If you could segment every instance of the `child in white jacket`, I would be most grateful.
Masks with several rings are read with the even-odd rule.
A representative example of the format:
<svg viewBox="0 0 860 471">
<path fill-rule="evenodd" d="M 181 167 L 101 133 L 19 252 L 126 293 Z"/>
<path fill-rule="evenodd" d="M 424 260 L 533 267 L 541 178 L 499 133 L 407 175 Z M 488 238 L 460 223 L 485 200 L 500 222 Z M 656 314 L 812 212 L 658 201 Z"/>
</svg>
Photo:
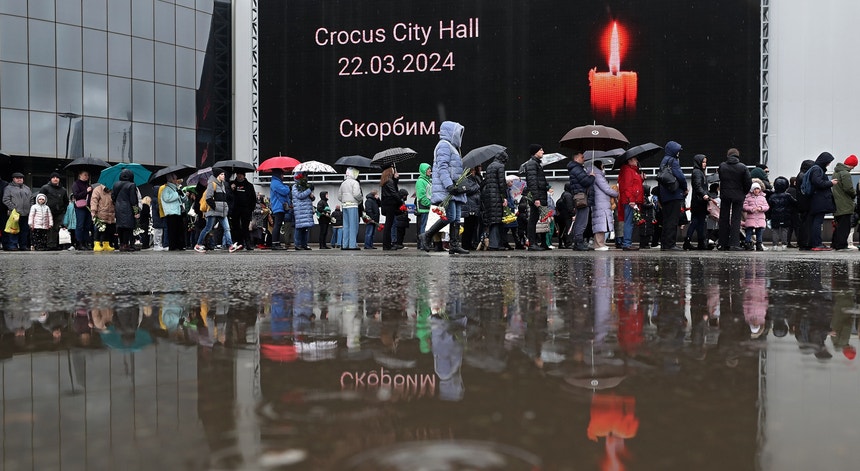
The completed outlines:
<svg viewBox="0 0 860 471">
<path fill-rule="evenodd" d="M 40 251 L 47 250 L 47 240 L 48 232 L 53 225 L 53 218 L 50 209 L 46 204 L 47 198 L 45 194 L 39 193 L 36 198 L 36 203 L 31 206 L 29 216 L 28 224 L 32 231 L 32 239 L 35 250 Z"/>
</svg>

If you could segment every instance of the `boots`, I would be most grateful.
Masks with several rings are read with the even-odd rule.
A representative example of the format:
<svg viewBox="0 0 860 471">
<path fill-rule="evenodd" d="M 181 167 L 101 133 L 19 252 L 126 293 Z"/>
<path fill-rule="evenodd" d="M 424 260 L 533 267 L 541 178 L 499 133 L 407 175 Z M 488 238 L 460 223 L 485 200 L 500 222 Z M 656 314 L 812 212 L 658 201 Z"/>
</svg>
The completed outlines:
<svg viewBox="0 0 860 471">
<path fill-rule="evenodd" d="M 419 236 L 422 247 L 425 252 L 429 252 L 431 248 L 431 242 L 434 236 L 439 230 L 443 228 L 448 224 L 447 220 L 440 219 L 435 222 L 431 228 L 427 229 L 424 233 Z"/>
<path fill-rule="evenodd" d="M 691 242 L 692 241 L 688 238 L 687 237 L 684 241 L 683 246 L 683 250 L 692 250 L 693 248 Z M 701 248 L 701 244 L 700 242 L 700 246 Z"/>
<path fill-rule="evenodd" d="M 100 242 L 96 241 L 95 243 L 94 241 L 94 246 L 93 251 L 95 252 L 99 252 L 103 251 L 103 249 L 102 242 Z"/>
<path fill-rule="evenodd" d="M 757 242 L 755 246 L 755 250 L 758 251 L 764 251 L 763 245 L 761 242 Z"/>
<path fill-rule="evenodd" d="M 461 247 L 461 243 L 460 224 L 456 223 L 451 223 L 449 228 L 450 240 L 450 245 L 449 254 L 461 254 L 463 255 L 471 253 L 467 250 Z"/>
<path fill-rule="evenodd" d="M 433 244 L 433 251 L 436 252 L 443 252 L 444 250 L 443 243 L 440 239 L 440 241 L 435 241 Z M 425 248 L 425 252 L 429 250 Z"/>
<path fill-rule="evenodd" d="M 109 252 L 115 251 L 115 247 L 114 249 L 110 244 L 111 243 L 107 241 L 102 243 L 102 251 Z"/>
</svg>

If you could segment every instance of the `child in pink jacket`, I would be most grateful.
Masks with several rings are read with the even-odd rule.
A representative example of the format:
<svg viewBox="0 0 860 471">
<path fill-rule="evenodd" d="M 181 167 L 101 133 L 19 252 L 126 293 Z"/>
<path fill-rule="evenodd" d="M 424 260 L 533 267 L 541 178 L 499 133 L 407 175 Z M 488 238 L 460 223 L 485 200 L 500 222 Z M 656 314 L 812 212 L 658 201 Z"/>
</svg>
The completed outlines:
<svg viewBox="0 0 860 471">
<path fill-rule="evenodd" d="M 743 226 L 746 234 L 746 246 L 747 250 L 753 250 L 752 239 L 753 233 L 755 233 L 756 242 L 755 251 L 763 251 L 762 240 L 763 229 L 766 227 L 766 217 L 765 213 L 769 210 L 769 206 L 765 196 L 762 191 L 760 183 L 754 182 L 744 200 L 743 206 L 744 216 Z"/>
</svg>

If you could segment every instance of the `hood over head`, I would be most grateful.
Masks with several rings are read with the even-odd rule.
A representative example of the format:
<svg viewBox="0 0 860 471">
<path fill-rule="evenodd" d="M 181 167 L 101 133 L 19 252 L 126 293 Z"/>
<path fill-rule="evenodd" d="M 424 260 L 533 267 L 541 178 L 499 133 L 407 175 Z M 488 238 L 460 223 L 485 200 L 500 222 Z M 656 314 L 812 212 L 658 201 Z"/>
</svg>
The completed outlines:
<svg viewBox="0 0 860 471">
<path fill-rule="evenodd" d="M 678 157 L 679 153 L 682 149 L 682 146 L 678 143 L 674 141 L 669 141 L 666 145 L 664 149 L 666 155 L 674 157 Z"/>
<path fill-rule="evenodd" d="M 787 178 L 780 176 L 774 181 L 773 186 L 775 193 L 781 193 L 785 192 L 788 188 L 790 184 L 789 180 Z"/>
<path fill-rule="evenodd" d="M 43 193 L 38 193 L 36 197 L 36 202 L 40 204 L 41 204 L 45 204 L 47 201 L 47 196 Z M 40 203 L 40 199 L 42 200 L 44 200 Z"/>
<path fill-rule="evenodd" d="M 697 154 L 693 156 L 694 167 L 697 168 L 701 169 L 704 161 L 706 157 L 704 154 Z"/>
<path fill-rule="evenodd" d="M 810 169 L 814 164 L 815 166 L 815 161 L 807 159 L 802 162 L 800 168 L 800 173 L 804 173 Z"/>
<path fill-rule="evenodd" d="M 134 180 L 134 175 L 133 171 L 127 168 L 126 168 L 121 171 L 119 178 L 120 181 L 125 181 L 130 182 Z"/>
<path fill-rule="evenodd" d="M 500 152 L 495 158 L 495 160 L 501 163 L 506 163 L 509 157 L 507 153 L 504 151 Z"/>
<path fill-rule="evenodd" d="M 828 152 L 821 152 L 815 161 L 815 164 L 821 166 L 819 167 L 826 168 L 835 158 Z"/>
<path fill-rule="evenodd" d="M 419 173 L 420 177 L 426 177 L 426 173 L 428 169 L 432 168 L 432 166 L 428 163 L 421 163 L 419 166 Z"/>
<path fill-rule="evenodd" d="M 346 178 L 348 178 L 357 179 L 357 178 L 359 174 L 359 170 L 353 167 L 347 167 L 344 174 Z"/>
<path fill-rule="evenodd" d="M 459 149 L 461 145 L 464 131 L 464 127 L 459 123 L 451 121 L 444 121 L 440 126 L 440 130 L 439 132 L 440 138 L 449 142 Z"/>
</svg>

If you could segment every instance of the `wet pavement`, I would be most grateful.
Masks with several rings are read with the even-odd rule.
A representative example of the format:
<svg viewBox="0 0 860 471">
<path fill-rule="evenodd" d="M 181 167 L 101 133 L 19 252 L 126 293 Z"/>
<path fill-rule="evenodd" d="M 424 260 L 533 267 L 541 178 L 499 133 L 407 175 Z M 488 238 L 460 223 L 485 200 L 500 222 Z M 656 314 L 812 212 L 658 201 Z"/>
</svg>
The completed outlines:
<svg viewBox="0 0 860 471">
<path fill-rule="evenodd" d="M 857 411 L 860 376 L 856 355 L 860 252 L 664 253 L 658 251 L 586 253 L 561 252 L 482 254 L 460 258 L 405 250 L 397 253 L 324 251 L 271 253 L 0 253 L 2 336 L 0 340 L 0 470 L 178 469 L 441 470 L 724 470 L 853 469 L 860 430 Z"/>
</svg>

